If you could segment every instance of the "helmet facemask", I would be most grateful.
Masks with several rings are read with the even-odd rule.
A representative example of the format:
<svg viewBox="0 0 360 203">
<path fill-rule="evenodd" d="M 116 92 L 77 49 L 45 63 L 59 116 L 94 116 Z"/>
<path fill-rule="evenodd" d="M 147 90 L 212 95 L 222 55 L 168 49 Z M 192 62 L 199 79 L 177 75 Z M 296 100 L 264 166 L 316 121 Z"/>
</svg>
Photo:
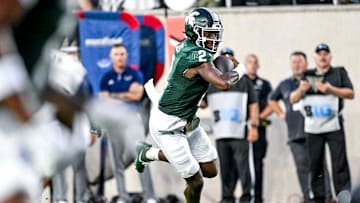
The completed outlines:
<svg viewBox="0 0 360 203">
<path fill-rule="evenodd" d="M 222 37 L 223 29 L 221 24 L 220 23 L 218 24 L 214 24 L 211 28 L 207 27 L 201 27 L 197 25 L 194 26 L 194 31 L 197 35 L 198 36 L 196 42 L 195 40 L 196 45 L 202 47 L 207 50 L 214 54 L 216 53 L 220 43 L 222 42 Z"/>
</svg>

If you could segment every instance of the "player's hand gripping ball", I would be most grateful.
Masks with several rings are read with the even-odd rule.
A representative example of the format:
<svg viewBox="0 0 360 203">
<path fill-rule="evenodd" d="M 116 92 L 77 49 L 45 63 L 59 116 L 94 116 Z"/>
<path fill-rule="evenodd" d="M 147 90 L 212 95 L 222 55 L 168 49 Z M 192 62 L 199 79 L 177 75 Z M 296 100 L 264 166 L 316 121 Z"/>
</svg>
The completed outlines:
<svg viewBox="0 0 360 203">
<path fill-rule="evenodd" d="M 230 59 L 225 56 L 218 56 L 213 62 L 215 67 L 220 71 L 222 72 L 221 78 L 226 81 L 229 86 L 229 87 L 233 86 L 238 82 L 240 78 L 239 74 L 235 71 L 233 70 L 234 68 L 234 64 Z"/>
</svg>

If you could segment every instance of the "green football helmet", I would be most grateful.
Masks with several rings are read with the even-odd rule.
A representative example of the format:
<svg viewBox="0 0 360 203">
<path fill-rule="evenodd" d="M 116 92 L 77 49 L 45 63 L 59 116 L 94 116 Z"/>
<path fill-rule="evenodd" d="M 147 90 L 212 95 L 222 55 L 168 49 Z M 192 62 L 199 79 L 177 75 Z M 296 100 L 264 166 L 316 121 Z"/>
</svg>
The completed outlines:
<svg viewBox="0 0 360 203">
<path fill-rule="evenodd" d="M 209 9 L 205 8 L 196 8 L 190 12 L 190 14 L 186 16 L 185 23 L 185 35 L 187 39 L 196 45 L 205 49 L 209 51 L 214 54 L 215 54 L 222 39 L 223 27 L 219 16 L 213 11 Z"/>
</svg>

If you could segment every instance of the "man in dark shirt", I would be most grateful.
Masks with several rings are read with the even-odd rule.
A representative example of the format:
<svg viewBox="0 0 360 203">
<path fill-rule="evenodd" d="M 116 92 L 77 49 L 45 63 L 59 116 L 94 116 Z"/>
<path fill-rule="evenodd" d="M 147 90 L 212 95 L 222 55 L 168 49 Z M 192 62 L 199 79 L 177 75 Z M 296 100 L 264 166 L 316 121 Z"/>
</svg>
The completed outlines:
<svg viewBox="0 0 360 203">
<path fill-rule="evenodd" d="M 291 67 L 293 74 L 292 76 L 282 81 L 271 94 L 269 104 L 275 113 L 282 119 L 286 121 L 288 129 L 288 137 L 289 141 L 288 143 L 294 159 L 301 190 L 303 194 L 304 201 L 308 202 L 310 199 L 309 194 L 309 157 L 307 149 L 304 131 L 304 118 L 300 111 L 296 110 L 292 103 L 290 101 L 290 93 L 298 88 L 302 74 L 307 70 L 307 58 L 304 52 L 296 51 L 290 55 L 291 63 Z M 332 198 L 329 175 L 325 165 L 324 167 L 326 195 L 326 199 L 330 201 Z M 285 113 L 280 106 L 279 101 L 282 100 L 285 107 Z"/>
<path fill-rule="evenodd" d="M 257 72 L 260 66 L 258 60 L 257 56 L 255 54 L 251 54 L 246 57 L 245 62 L 246 69 L 248 77 L 252 82 L 255 88 L 258 100 L 260 115 L 259 114 L 260 119 L 260 123 L 258 127 L 258 134 L 259 136 L 258 141 L 253 144 L 254 161 L 255 171 L 255 203 L 259 203 L 263 202 L 262 193 L 263 195 L 263 159 L 265 158 L 267 146 L 266 133 L 266 127 L 268 123 L 266 119 L 268 116 L 272 114 L 272 110 L 268 104 L 268 97 L 272 89 L 270 82 L 258 76 Z"/>
<path fill-rule="evenodd" d="M 326 44 L 319 44 L 315 50 L 316 53 L 315 58 L 316 68 L 310 70 L 305 72 L 298 88 L 291 93 L 290 101 L 294 103 L 302 100 L 303 110 L 305 121 L 304 130 L 306 134 L 310 157 L 310 191 L 312 195 L 311 202 L 324 202 L 324 191 L 325 189 L 323 184 L 324 178 L 323 170 L 324 162 L 325 142 L 329 145 L 330 150 L 333 176 L 333 181 L 336 194 L 339 199 L 348 199 L 343 202 L 350 202 L 351 197 L 350 193 L 351 189 L 351 184 L 349 167 L 346 154 L 345 135 L 343 124 L 343 118 L 341 114 L 344 104 L 343 99 L 353 99 L 354 95 L 353 86 L 344 67 L 336 68 L 331 66 L 331 55 L 329 46 Z"/>
<path fill-rule="evenodd" d="M 256 93 L 252 83 L 245 74 L 236 85 L 226 91 L 218 89 L 211 85 L 207 94 L 207 103 L 212 113 L 213 122 L 212 122 L 220 164 L 222 189 L 222 198 L 221 203 L 235 203 L 234 191 L 239 178 L 240 178 L 242 186 L 242 193 L 239 203 L 251 202 L 251 196 L 252 182 L 249 167 L 249 143 L 256 141 L 258 135 L 257 130 L 259 109 L 258 108 Z M 221 50 L 221 54 L 232 60 L 236 60 L 233 55 L 233 51 L 228 48 Z M 231 70 L 220 70 L 223 72 L 227 72 Z"/>
</svg>

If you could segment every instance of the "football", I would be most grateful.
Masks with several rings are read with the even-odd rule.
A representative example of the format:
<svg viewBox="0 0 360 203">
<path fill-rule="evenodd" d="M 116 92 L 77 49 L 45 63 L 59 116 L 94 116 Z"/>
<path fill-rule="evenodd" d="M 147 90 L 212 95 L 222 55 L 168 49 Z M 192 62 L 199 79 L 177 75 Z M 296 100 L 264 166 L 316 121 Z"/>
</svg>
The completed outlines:
<svg viewBox="0 0 360 203">
<path fill-rule="evenodd" d="M 217 57 L 213 62 L 214 66 L 223 73 L 228 72 L 234 69 L 234 64 L 228 57 L 221 55 Z"/>
</svg>

